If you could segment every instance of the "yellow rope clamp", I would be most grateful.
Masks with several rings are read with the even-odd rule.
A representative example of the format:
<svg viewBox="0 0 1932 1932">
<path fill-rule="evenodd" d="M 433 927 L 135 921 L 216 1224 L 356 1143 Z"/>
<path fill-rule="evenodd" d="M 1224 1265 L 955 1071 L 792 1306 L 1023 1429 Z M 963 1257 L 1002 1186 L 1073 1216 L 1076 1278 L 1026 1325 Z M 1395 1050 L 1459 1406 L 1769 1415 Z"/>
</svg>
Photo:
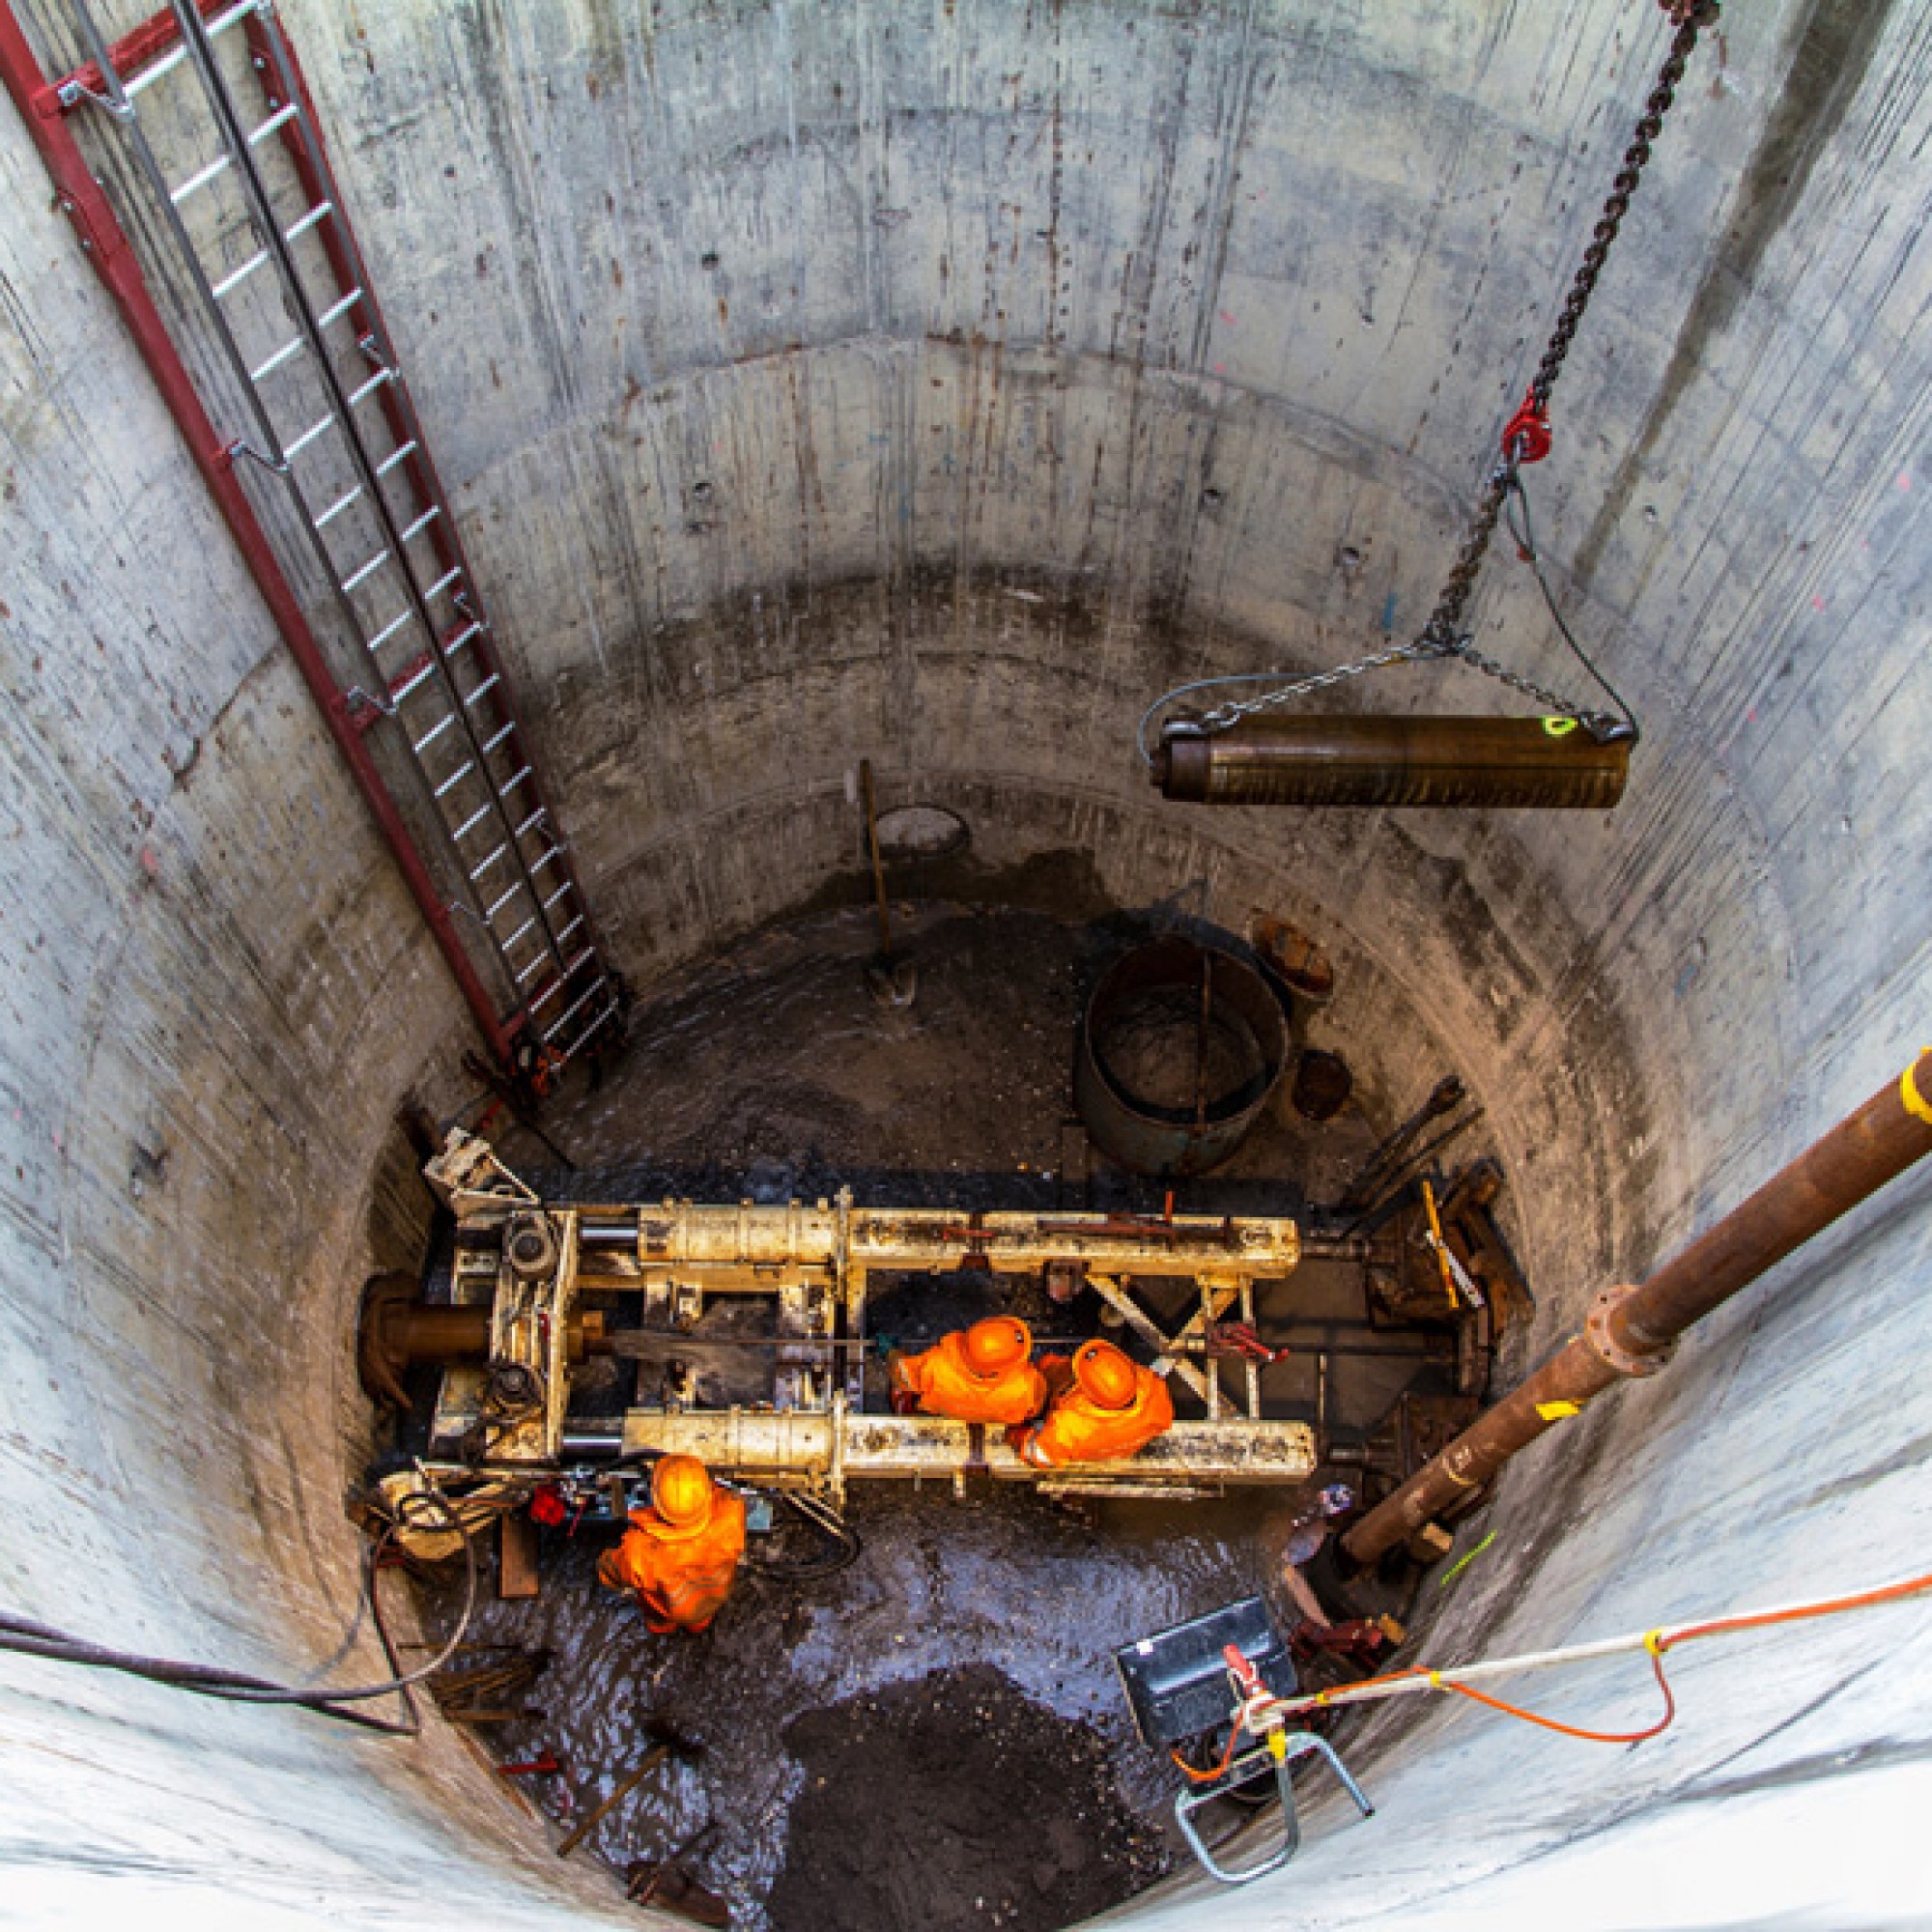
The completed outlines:
<svg viewBox="0 0 1932 1932">
<path fill-rule="evenodd" d="M 1915 1078 L 1917 1064 L 1916 1060 L 1906 1067 L 1902 1075 L 1900 1085 L 1901 1100 L 1907 1112 L 1928 1124 L 1932 1124 L 1932 1106 L 1918 1091 Z M 1923 1051 L 1932 1052 L 1932 1047 Z"/>
<path fill-rule="evenodd" d="M 1551 737 L 1562 737 L 1577 728 L 1577 720 L 1570 717 L 1556 716 L 1546 716 L 1542 721 L 1544 730 Z"/>
</svg>

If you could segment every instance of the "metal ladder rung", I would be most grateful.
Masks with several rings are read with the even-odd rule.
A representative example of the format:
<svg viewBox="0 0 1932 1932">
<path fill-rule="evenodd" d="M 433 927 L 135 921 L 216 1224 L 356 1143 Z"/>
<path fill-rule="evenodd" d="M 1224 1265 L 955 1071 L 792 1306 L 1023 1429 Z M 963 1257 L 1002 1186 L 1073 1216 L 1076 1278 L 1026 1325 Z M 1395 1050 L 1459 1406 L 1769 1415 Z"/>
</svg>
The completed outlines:
<svg viewBox="0 0 1932 1932">
<path fill-rule="evenodd" d="M 505 856 L 509 850 L 507 843 L 494 849 L 478 867 L 467 875 L 470 883 L 474 884 L 480 882 L 482 876 Z"/>
<path fill-rule="evenodd" d="M 403 444 L 376 468 L 375 474 L 380 477 L 387 475 L 391 470 L 418 449 L 417 440 L 412 440 Z"/>
<path fill-rule="evenodd" d="M 452 712 L 447 714 L 421 738 L 413 741 L 413 749 L 419 754 L 425 751 L 457 722 L 456 714 Z"/>
<path fill-rule="evenodd" d="M 177 207 L 218 177 L 231 165 L 231 156 L 225 153 L 168 192 L 170 200 Z M 246 134 L 245 141 L 251 148 L 298 117 L 300 108 L 292 101 L 277 110 Z"/>
<path fill-rule="evenodd" d="M 465 838 L 495 810 L 496 801 L 493 799 L 465 820 L 454 832 L 452 837 L 459 840 Z M 466 766 L 464 770 L 468 771 L 470 767 Z"/>
<path fill-rule="evenodd" d="M 224 298 L 256 270 L 270 260 L 270 251 L 264 247 L 213 286 L 212 292 L 218 298 Z M 322 218 L 332 212 L 333 204 L 324 200 L 283 232 L 283 240 L 291 244 L 319 223 Z"/>
<path fill-rule="evenodd" d="M 516 837 L 520 839 L 543 822 L 547 814 L 547 807 L 541 804 L 516 828 Z"/>
<path fill-rule="evenodd" d="M 504 894 L 486 909 L 486 921 L 493 921 L 498 912 L 515 897 L 526 890 L 523 880 L 514 880 Z"/>
<path fill-rule="evenodd" d="M 581 913 L 554 934 L 555 941 L 559 945 L 581 926 L 585 923 L 585 916 Z"/>
<path fill-rule="evenodd" d="M 415 692 L 435 673 L 436 666 L 433 658 L 413 670 L 400 685 L 390 687 L 391 703 L 399 705 Z"/>
<path fill-rule="evenodd" d="M 441 515 L 440 505 L 433 505 L 401 532 L 401 541 L 406 544 L 421 533 Z"/>
<path fill-rule="evenodd" d="M 296 102 L 291 101 L 278 109 L 247 134 L 245 138 L 248 145 L 253 148 L 269 135 L 297 118 L 300 110 Z"/>
<path fill-rule="evenodd" d="M 435 789 L 434 796 L 440 800 L 475 770 L 474 760 L 468 760 L 439 785 Z"/>
<path fill-rule="evenodd" d="M 424 594 L 426 601 L 443 592 L 460 580 L 463 571 L 458 567 L 451 570 L 428 587 Z"/>
<path fill-rule="evenodd" d="M 413 609 L 408 609 L 386 625 L 369 640 L 367 647 L 372 653 L 377 650 L 398 632 L 414 620 Z"/>
<path fill-rule="evenodd" d="M 579 999 L 545 1031 L 544 1038 L 547 1042 L 565 1027 L 576 1014 L 604 989 L 607 982 L 600 977 Z"/>
<path fill-rule="evenodd" d="M 260 365 L 250 371 L 250 382 L 259 384 L 266 377 L 284 365 L 307 347 L 305 338 L 298 333 L 283 345 Z"/>
<path fill-rule="evenodd" d="M 213 286 L 212 293 L 217 298 L 223 298 L 258 269 L 270 259 L 270 251 L 265 248 L 259 250 L 240 267 Z"/>
<path fill-rule="evenodd" d="M 562 846 L 553 846 L 528 867 L 532 875 L 548 867 L 563 856 Z M 557 893 L 544 902 L 547 909 L 571 890 L 571 882 L 567 879 Z"/>
<path fill-rule="evenodd" d="M 582 1049 L 585 1043 L 598 1029 L 609 1022 L 616 1010 L 614 1002 L 608 1002 L 603 1009 L 579 1036 L 572 1050 L 574 1052 Z"/>
<path fill-rule="evenodd" d="M 500 683 L 500 674 L 493 671 L 490 676 L 475 688 L 464 700 L 466 708 L 473 707 L 475 703 L 491 690 Z"/>
<path fill-rule="evenodd" d="M 353 591 L 370 577 L 384 563 L 390 560 L 390 552 L 385 548 L 378 553 L 342 582 L 342 588 L 346 591 Z"/>
<path fill-rule="evenodd" d="M 471 623 L 444 647 L 444 658 L 451 658 L 470 644 L 487 628 L 479 621 Z"/>
<path fill-rule="evenodd" d="M 481 749 L 486 754 L 493 752 L 514 734 L 516 728 L 514 721 L 505 724 L 492 737 L 482 744 Z"/>
<path fill-rule="evenodd" d="M 123 90 L 127 97 L 133 99 L 188 58 L 185 44 L 179 44 L 124 83 Z M 220 36 L 240 21 L 259 11 L 259 0 L 242 0 L 240 4 L 206 23 L 205 30 L 211 41 Z"/>
<path fill-rule="evenodd" d="M 380 370 L 365 383 L 351 393 L 349 400 L 352 410 L 382 386 L 395 380 L 395 372 L 387 367 Z"/>
<path fill-rule="evenodd" d="M 363 497 L 364 492 L 360 485 L 356 485 L 318 516 L 315 520 L 315 526 L 321 529 Z"/>
<path fill-rule="evenodd" d="M 363 299 L 364 291 L 358 287 L 349 291 L 317 318 L 318 330 L 325 329 L 348 313 L 353 307 Z"/>
<path fill-rule="evenodd" d="M 170 200 L 177 208 L 198 190 L 215 179 L 230 166 L 230 157 L 225 152 L 212 162 L 168 191 Z"/>
<path fill-rule="evenodd" d="M 505 797 L 532 777 L 532 767 L 526 763 L 520 771 L 497 787 L 498 794 Z"/>
<path fill-rule="evenodd" d="M 299 456 L 324 430 L 336 428 L 336 419 L 330 415 L 326 415 L 317 423 L 312 423 L 292 442 L 281 449 L 284 456 Z"/>
<path fill-rule="evenodd" d="M 326 199 L 311 208 L 283 233 L 285 242 L 293 242 L 315 227 L 326 217 L 334 213 L 334 205 L 331 200 Z"/>
<path fill-rule="evenodd" d="M 550 955 L 547 952 L 541 952 L 515 975 L 514 981 L 519 987 L 534 973 L 549 963 Z M 537 923 L 532 918 L 525 923 L 511 939 L 504 942 L 505 950 Z"/>
</svg>

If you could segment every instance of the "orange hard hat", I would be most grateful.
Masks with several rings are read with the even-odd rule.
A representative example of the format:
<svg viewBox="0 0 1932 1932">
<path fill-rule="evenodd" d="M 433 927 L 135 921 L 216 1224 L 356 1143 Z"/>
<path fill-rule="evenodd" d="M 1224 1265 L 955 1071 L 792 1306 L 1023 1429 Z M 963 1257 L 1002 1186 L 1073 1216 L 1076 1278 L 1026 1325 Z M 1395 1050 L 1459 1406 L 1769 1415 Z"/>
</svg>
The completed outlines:
<svg viewBox="0 0 1932 1932">
<path fill-rule="evenodd" d="M 1030 1352 L 1032 1345 L 1031 1331 L 1025 1322 L 1013 1318 L 1003 1317 L 981 1321 L 967 1330 L 961 1345 L 967 1363 L 976 1375 L 986 1377 L 999 1374 L 1024 1359 Z"/>
<path fill-rule="evenodd" d="M 1138 1378 L 1134 1365 L 1122 1350 L 1109 1342 L 1095 1339 L 1083 1344 L 1072 1356 L 1072 1372 L 1079 1388 L 1101 1408 L 1118 1409 L 1128 1407 L 1135 1396 Z"/>
<path fill-rule="evenodd" d="M 709 1516 L 713 1492 L 713 1482 L 703 1463 L 694 1456 L 673 1453 L 661 1459 L 653 1476 L 652 1502 L 661 1518 L 675 1527 L 687 1527 L 702 1521 Z"/>
</svg>

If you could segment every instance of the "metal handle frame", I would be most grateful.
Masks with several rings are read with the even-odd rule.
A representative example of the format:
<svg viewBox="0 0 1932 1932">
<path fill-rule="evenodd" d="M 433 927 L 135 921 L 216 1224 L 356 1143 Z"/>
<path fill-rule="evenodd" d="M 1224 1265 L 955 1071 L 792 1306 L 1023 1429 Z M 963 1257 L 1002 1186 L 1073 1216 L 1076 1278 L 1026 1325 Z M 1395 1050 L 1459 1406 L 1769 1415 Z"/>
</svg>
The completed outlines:
<svg viewBox="0 0 1932 1932">
<path fill-rule="evenodd" d="M 1232 1886 L 1244 1885 L 1284 1865 L 1299 1851 L 1300 1830 L 1292 1782 L 1292 1768 L 1298 1758 L 1313 1754 L 1324 1759 L 1365 1818 L 1374 1814 L 1373 1805 L 1327 1741 L 1310 1732 L 1280 1732 L 1284 1747 L 1278 1757 L 1269 1742 L 1236 1758 L 1213 1784 L 1193 1787 L 1177 1795 L 1175 1808 L 1178 1825 L 1200 1864 L 1215 1881 Z M 1219 1863 L 1196 1827 L 1194 1816 L 1201 1808 L 1270 1767 L 1274 1773 L 1283 1817 L 1281 1842 L 1254 1863 L 1234 1869 Z"/>
</svg>

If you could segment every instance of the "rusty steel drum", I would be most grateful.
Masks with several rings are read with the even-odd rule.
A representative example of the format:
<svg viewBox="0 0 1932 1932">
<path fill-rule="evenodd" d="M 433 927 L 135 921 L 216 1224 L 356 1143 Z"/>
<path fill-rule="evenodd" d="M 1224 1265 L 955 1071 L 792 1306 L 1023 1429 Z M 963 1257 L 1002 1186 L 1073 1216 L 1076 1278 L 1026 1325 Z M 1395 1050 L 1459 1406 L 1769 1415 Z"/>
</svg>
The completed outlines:
<svg viewBox="0 0 1932 1932">
<path fill-rule="evenodd" d="M 1232 953 L 1171 934 L 1127 952 L 1107 971 L 1087 1004 L 1077 1056 L 1074 1087 L 1076 1107 L 1095 1144 L 1120 1165 L 1151 1178 L 1179 1178 L 1206 1173 L 1232 1157 L 1273 1092 L 1288 1057 L 1286 1017 L 1276 994 L 1256 971 Z"/>
</svg>

